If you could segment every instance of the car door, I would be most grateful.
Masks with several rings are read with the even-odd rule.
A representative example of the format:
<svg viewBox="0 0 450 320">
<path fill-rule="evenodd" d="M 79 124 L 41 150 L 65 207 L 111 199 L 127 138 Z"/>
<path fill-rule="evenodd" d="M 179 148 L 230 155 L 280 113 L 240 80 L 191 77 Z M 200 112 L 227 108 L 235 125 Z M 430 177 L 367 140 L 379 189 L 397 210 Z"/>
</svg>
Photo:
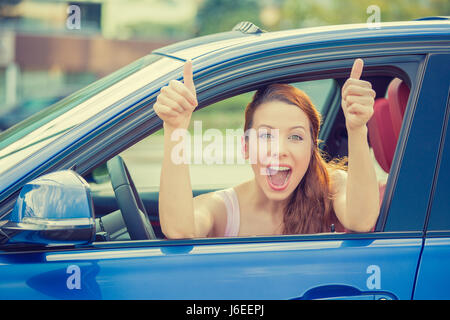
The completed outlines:
<svg viewBox="0 0 450 320">
<path fill-rule="evenodd" d="M 441 79 L 443 83 L 442 87 L 443 91 L 441 96 L 435 98 L 439 100 L 443 109 L 446 105 L 445 121 L 445 125 L 442 130 L 441 141 L 441 146 L 437 163 L 433 187 L 432 200 L 430 204 L 426 230 L 426 236 L 425 243 L 418 270 L 417 282 L 414 294 L 414 299 L 450 299 L 450 275 L 447 273 L 450 268 L 450 203 L 448 195 L 450 188 L 450 134 L 448 122 L 450 108 L 449 103 L 450 83 L 448 75 L 450 71 L 449 64 L 450 60 L 450 56 L 447 55 L 442 58 L 444 72 L 447 76 Z"/>
<path fill-rule="evenodd" d="M 443 62 L 442 55 L 421 56 L 417 76 L 414 81 L 395 157 L 392 176 L 389 180 L 376 232 L 364 234 L 329 234 L 181 240 L 162 240 L 94 243 L 86 247 L 48 248 L 44 249 L 20 248 L 3 250 L 0 255 L 0 299 L 30 298 L 89 299 L 378 299 L 412 299 L 416 275 L 423 242 L 423 230 L 440 139 L 444 112 L 439 99 L 429 98 L 442 96 L 445 84 L 439 81 L 443 76 L 437 71 Z M 354 56 L 338 63 L 350 70 Z M 370 66 L 374 60 L 366 59 L 366 65 Z M 417 141 L 426 141 L 426 145 L 418 145 Z"/>
</svg>

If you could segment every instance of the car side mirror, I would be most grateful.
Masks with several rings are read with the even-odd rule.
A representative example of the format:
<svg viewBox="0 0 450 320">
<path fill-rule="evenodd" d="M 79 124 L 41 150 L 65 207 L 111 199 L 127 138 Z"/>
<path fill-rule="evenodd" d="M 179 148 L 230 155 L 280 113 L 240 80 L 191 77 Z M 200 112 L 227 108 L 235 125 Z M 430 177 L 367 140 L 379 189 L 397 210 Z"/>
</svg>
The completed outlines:
<svg viewBox="0 0 450 320">
<path fill-rule="evenodd" d="M 79 175 L 75 171 L 65 170 L 51 173 L 40 177 L 26 184 L 21 191 L 8 221 L 0 226 L 2 233 L 6 238 L 5 244 L 42 245 L 68 245 L 87 244 L 93 242 L 95 238 L 95 218 L 91 193 L 88 183 Z"/>
</svg>

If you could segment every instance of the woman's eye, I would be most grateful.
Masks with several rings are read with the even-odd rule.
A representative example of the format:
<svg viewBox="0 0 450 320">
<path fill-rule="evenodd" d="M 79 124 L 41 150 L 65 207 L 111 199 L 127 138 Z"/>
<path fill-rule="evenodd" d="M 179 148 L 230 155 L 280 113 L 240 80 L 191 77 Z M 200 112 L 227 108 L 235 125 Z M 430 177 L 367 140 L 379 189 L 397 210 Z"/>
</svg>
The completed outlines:
<svg viewBox="0 0 450 320">
<path fill-rule="evenodd" d="M 272 137 L 273 136 L 269 133 L 261 133 L 259 136 L 260 138 L 265 139 L 271 139 Z"/>
<path fill-rule="evenodd" d="M 292 135 L 291 134 L 290 139 L 297 141 L 300 141 L 304 139 L 299 135 Z"/>
</svg>

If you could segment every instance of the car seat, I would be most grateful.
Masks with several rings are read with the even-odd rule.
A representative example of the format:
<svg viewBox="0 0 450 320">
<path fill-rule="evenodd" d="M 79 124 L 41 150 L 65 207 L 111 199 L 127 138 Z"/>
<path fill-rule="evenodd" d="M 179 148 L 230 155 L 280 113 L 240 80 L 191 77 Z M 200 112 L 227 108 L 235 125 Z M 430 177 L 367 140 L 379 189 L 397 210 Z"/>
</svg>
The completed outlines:
<svg viewBox="0 0 450 320">
<path fill-rule="evenodd" d="M 410 91 L 408 87 L 405 82 L 398 78 L 394 78 L 391 82 L 388 88 L 388 94 L 389 108 L 391 116 L 392 124 L 396 140 L 398 140 L 399 133 L 401 128 L 402 122 L 408 99 Z"/>
<path fill-rule="evenodd" d="M 388 87 L 388 98 L 376 98 L 374 105 L 374 112 L 372 117 L 368 123 L 368 130 L 369 140 L 374 152 L 375 157 L 382 169 L 389 174 L 403 119 L 410 91 L 407 85 L 400 78 L 394 78 L 390 83 Z M 380 205 L 383 198 L 386 185 L 382 184 L 380 187 Z"/>
<path fill-rule="evenodd" d="M 379 98 L 375 100 L 374 107 L 374 113 L 368 123 L 368 128 L 369 140 L 376 159 L 383 170 L 387 173 L 389 173 L 396 144 L 396 139 L 392 123 L 392 119 L 389 108 L 389 101 L 385 98 Z"/>
</svg>

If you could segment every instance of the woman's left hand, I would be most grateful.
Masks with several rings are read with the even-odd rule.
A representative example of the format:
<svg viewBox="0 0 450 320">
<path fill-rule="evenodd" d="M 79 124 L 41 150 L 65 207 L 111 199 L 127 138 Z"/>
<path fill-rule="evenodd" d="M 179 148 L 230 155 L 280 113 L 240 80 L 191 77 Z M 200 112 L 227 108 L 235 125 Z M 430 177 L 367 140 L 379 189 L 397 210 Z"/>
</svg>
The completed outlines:
<svg viewBox="0 0 450 320">
<path fill-rule="evenodd" d="M 371 83 L 360 79 L 363 69 L 364 64 L 362 59 L 356 59 L 352 68 L 350 77 L 344 84 L 342 90 L 342 99 L 341 106 L 342 106 L 346 121 L 346 126 L 348 131 L 356 131 L 366 126 L 373 113 L 374 101 L 376 94 L 372 87 Z"/>
</svg>

